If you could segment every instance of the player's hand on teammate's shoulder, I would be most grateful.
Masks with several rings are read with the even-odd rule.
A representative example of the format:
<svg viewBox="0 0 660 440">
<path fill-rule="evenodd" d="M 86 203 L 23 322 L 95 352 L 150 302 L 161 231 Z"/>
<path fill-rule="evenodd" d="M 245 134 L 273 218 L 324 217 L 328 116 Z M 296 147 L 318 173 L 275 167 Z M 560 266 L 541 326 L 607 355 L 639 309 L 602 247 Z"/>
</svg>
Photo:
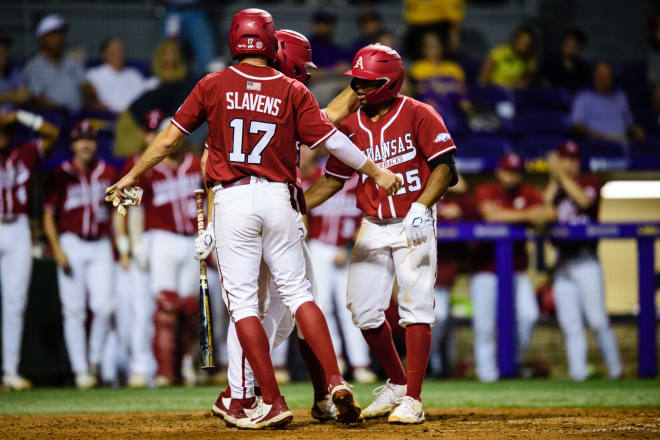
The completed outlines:
<svg viewBox="0 0 660 440">
<path fill-rule="evenodd" d="M 388 195 L 392 195 L 398 191 L 402 184 L 402 180 L 389 170 L 387 169 L 379 168 L 379 170 L 376 174 L 374 178 L 375 183 L 386 191 Z"/>
</svg>

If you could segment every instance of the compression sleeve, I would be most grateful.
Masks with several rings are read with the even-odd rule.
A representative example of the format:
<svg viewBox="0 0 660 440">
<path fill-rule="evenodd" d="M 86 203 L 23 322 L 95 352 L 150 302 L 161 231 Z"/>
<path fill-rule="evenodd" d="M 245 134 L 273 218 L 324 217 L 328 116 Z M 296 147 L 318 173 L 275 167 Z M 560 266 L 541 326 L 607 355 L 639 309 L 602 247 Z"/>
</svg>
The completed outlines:
<svg viewBox="0 0 660 440">
<path fill-rule="evenodd" d="M 331 154 L 353 169 L 358 170 L 364 166 L 368 159 L 357 146 L 355 146 L 345 134 L 338 130 L 337 129 L 325 142 L 325 146 L 329 153 Z"/>
</svg>

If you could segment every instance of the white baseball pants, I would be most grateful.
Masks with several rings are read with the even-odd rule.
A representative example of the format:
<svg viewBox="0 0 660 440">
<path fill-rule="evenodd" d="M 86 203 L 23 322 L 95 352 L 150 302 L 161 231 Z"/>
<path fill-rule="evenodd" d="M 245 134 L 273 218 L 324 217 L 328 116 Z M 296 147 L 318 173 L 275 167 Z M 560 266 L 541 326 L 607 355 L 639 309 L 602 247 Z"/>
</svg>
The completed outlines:
<svg viewBox="0 0 660 440">
<path fill-rule="evenodd" d="M 490 272 L 479 272 L 471 276 L 469 287 L 473 310 L 474 346 L 477 379 L 483 382 L 491 382 L 497 380 L 499 375 L 496 357 L 497 289 L 497 276 Z M 517 361 L 521 361 L 530 342 L 534 326 L 539 316 L 539 310 L 532 284 L 527 274 L 523 272 L 517 272 L 514 276 L 514 286 L 516 325 L 516 331 L 517 341 L 510 341 L 516 344 Z"/>
<path fill-rule="evenodd" d="M 115 269 L 110 240 L 106 238 L 93 241 L 86 241 L 71 233 L 63 233 L 60 237 L 60 244 L 69 261 L 72 272 L 70 276 L 58 267 L 58 282 L 63 314 L 65 340 L 73 372 L 77 374 L 89 372 L 89 364 L 96 365 L 100 363 L 103 349 L 108 335 L 110 316 L 115 309 L 114 292 Z M 89 358 L 87 348 L 87 340 L 85 332 L 87 293 L 89 293 L 89 307 L 94 314 L 89 337 Z"/>
<path fill-rule="evenodd" d="M 32 268 L 31 239 L 28 217 L 22 214 L 14 223 L 0 223 L 0 281 L 2 300 L 2 346 L 3 372 L 7 374 L 14 374 L 18 372 L 25 311 Z"/>
<path fill-rule="evenodd" d="M 583 380 L 587 378 L 587 343 L 584 325 L 585 318 L 588 325 L 594 332 L 611 378 L 619 378 L 622 373 L 622 366 L 617 341 L 610 326 L 605 304 L 605 297 L 601 266 L 596 256 L 592 255 L 584 255 L 562 262 L 556 271 L 553 289 L 557 310 L 557 316 L 565 338 L 570 377 L 574 380 Z"/>
</svg>

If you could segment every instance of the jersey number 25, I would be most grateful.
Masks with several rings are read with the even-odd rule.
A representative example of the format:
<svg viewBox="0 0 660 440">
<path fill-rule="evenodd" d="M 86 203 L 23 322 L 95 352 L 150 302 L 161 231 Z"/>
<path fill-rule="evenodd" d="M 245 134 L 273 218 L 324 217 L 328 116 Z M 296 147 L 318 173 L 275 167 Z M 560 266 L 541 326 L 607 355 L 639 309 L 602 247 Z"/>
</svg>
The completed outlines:
<svg viewBox="0 0 660 440">
<path fill-rule="evenodd" d="M 276 130 L 276 124 L 251 120 L 249 126 L 249 134 L 265 133 L 262 136 L 247 156 L 247 164 L 261 164 L 262 160 L 262 154 L 275 134 Z M 243 136 L 244 120 L 240 118 L 231 119 L 230 126 L 233 130 L 233 141 L 232 150 L 229 155 L 229 161 L 236 163 L 246 163 L 246 155 L 243 149 Z"/>
</svg>

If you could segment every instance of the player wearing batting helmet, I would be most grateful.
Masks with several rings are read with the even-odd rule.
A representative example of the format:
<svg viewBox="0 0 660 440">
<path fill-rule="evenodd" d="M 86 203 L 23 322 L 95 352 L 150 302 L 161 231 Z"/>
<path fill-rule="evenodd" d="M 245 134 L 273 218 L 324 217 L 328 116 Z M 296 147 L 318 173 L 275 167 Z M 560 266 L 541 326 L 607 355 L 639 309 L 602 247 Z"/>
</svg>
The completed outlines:
<svg viewBox="0 0 660 440">
<path fill-rule="evenodd" d="M 351 84 L 363 106 L 341 123 L 340 130 L 350 137 L 363 152 L 381 167 L 392 171 L 404 181 L 402 187 L 392 195 L 379 189 L 361 172 L 357 192 L 357 205 L 364 215 L 351 259 L 348 280 L 348 306 L 357 325 L 388 377 L 387 383 L 376 390 L 377 398 L 361 413 L 366 419 L 387 416 L 390 423 L 422 423 L 424 416 L 420 395 L 431 346 L 431 326 L 434 322 L 433 306 L 436 263 L 435 228 L 435 204 L 456 178 L 453 156 L 456 147 L 440 116 L 429 106 L 399 93 L 404 77 L 403 63 L 398 53 L 389 47 L 377 44 L 364 47 L 355 54 L 351 69 L 344 74 L 352 78 Z M 304 194 L 308 209 L 313 209 L 339 191 L 356 170 L 330 156 L 327 162 L 324 175 Z M 398 298 L 400 323 L 406 329 L 407 373 L 403 368 L 393 343 L 391 329 L 384 316 L 392 293 L 395 276 L 400 289 Z"/>
<path fill-rule="evenodd" d="M 291 205 L 288 185 L 297 181 L 297 141 L 314 147 L 323 144 L 330 152 L 369 176 L 388 193 L 398 190 L 399 181 L 392 173 L 377 167 L 323 116 L 313 95 L 300 83 L 267 66 L 276 60 L 277 44 L 272 17 L 265 10 L 247 9 L 236 14 L 232 22 L 229 38 L 230 53 L 239 63 L 207 76 L 198 83 L 172 119 L 172 123 L 156 138 L 133 168 L 115 185 L 108 189 L 108 199 L 123 205 L 133 203 L 135 198 L 130 195 L 139 178 L 178 145 L 184 137 L 206 121 L 209 127 L 206 177 L 213 182 L 215 235 L 218 239 L 217 258 L 225 293 L 224 300 L 235 324 L 238 338 L 262 391 L 263 402 L 252 417 L 238 420 L 239 428 L 255 429 L 288 424 L 293 419 L 274 377 L 268 339 L 259 317 L 258 286 L 257 282 L 262 256 L 268 265 L 282 301 L 296 318 L 299 328 L 322 366 L 340 422 L 359 421 L 360 411 L 349 388 L 339 371 L 324 317 L 313 299 L 310 282 L 305 275 L 305 262 L 295 218 L 297 214 Z"/>
</svg>

